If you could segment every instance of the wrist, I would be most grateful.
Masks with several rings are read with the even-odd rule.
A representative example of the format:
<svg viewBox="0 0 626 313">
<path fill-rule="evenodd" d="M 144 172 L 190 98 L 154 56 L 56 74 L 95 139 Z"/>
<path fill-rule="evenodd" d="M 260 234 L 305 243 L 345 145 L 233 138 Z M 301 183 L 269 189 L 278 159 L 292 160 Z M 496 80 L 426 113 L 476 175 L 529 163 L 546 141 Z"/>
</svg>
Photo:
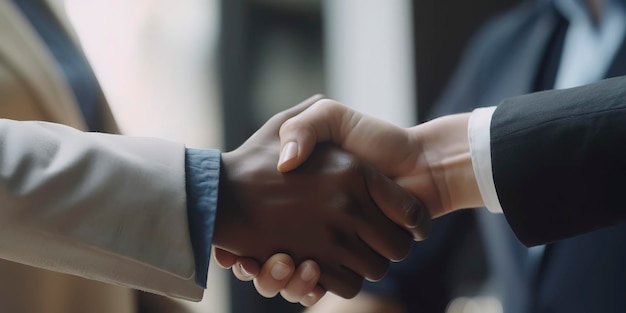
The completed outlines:
<svg viewBox="0 0 626 313">
<path fill-rule="evenodd" d="M 438 215 L 446 214 L 459 209 L 477 207 L 482 206 L 482 201 L 472 164 L 470 148 L 468 137 L 468 124 L 470 113 L 445 116 L 417 126 L 413 128 L 414 135 L 420 143 L 420 147 L 428 166 L 432 181 L 439 197 L 442 210 Z"/>
<path fill-rule="evenodd" d="M 235 167 L 236 169 L 237 159 L 235 152 L 222 153 L 221 159 L 220 174 L 217 201 L 217 206 L 213 241 L 213 245 L 219 247 L 225 247 L 225 241 L 228 236 L 228 231 L 232 227 L 228 225 L 232 222 L 228 212 L 234 210 L 237 203 L 235 200 L 235 187 L 232 181 L 232 172 Z"/>
</svg>

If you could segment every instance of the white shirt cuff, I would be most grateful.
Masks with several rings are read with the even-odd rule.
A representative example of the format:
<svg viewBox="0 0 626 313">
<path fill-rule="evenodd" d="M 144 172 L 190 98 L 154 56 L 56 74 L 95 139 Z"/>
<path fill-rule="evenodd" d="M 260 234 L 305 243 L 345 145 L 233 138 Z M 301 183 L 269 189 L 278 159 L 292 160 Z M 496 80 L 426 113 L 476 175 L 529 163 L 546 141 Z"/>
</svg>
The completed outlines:
<svg viewBox="0 0 626 313">
<path fill-rule="evenodd" d="M 470 146 L 470 150 L 473 168 L 481 196 L 486 207 L 491 213 L 503 213 L 496 191 L 493 176 L 491 160 L 490 129 L 491 119 L 496 107 L 480 108 L 476 109 L 471 113 L 468 125 L 468 137 Z"/>
</svg>

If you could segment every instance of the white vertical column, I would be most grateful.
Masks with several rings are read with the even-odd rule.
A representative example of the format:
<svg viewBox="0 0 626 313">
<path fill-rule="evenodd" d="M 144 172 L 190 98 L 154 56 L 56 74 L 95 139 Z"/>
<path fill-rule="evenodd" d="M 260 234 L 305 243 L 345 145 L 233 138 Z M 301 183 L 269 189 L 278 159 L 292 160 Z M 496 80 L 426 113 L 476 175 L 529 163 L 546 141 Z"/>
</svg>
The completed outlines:
<svg viewBox="0 0 626 313">
<path fill-rule="evenodd" d="M 325 49 L 325 65 L 328 95 L 358 110 L 403 126 L 413 126 L 416 122 L 416 113 L 413 42 L 412 5 L 410 0 L 324 0 L 323 5 Z"/>
</svg>

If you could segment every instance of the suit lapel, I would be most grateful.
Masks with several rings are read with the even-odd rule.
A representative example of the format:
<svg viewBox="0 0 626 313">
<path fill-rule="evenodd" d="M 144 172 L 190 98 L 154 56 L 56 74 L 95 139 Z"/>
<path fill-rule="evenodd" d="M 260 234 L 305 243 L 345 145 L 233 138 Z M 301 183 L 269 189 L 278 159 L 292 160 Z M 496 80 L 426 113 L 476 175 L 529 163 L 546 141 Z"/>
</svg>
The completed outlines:
<svg viewBox="0 0 626 313">
<path fill-rule="evenodd" d="M 84 54 L 80 40 L 71 22 L 66 9 L 64 0 L 46 0 L 47 3 L 60 22 L 61 23 L 79 51 Z M 103 131 L 110 133 L 121 133 L 106 99 L 101 89 L 100 90 L 101 99 L 100 104 L 100 116 L 102 123 Z M 81 121 L 85 121 L 84 120 L 81 114 Z M 101 88 L 99 84 L 97 88 Z M 86 56 L 85 59 L 89 60 Z"/>
<path fill-rule="evenodd" d="M 70 88 L 63 79 L 57 79 L 63 76 L 53 58 L 48 52 L 47 48 L 18 9 L 9 1 L 0 1 L 0 36 L 2 40 L 0 47 L 0 57 L 16 71 L 17 75 L 33 88 L 32 90 L 39 100 L 45 112 L 50 116 L 53 121 L 61 123 L 81 129 L 85 129 L 85 124 Z"/>
<path fill-rule="evenodd" d="M 68 16 L 65 7 L 65 1 L 61 0 L 45 0 L 48 6 L 52 11 L 58 20 L 65 29 L 71 38 L 78 47 L 79 45 L 79 40 L 77 34 L 75 33 Z"/>
<path fill-rule="evenodd" d="M 81 53 L 83 53 L 82 49 L 82 45 L 80 39 L 77 34 L 74 27 L 71 22 L 68 14 L 66 8 L 64 0 L 45 0 L 45 1 L 50 9 L 64 29 L 74 44 Z"/>
</svg>

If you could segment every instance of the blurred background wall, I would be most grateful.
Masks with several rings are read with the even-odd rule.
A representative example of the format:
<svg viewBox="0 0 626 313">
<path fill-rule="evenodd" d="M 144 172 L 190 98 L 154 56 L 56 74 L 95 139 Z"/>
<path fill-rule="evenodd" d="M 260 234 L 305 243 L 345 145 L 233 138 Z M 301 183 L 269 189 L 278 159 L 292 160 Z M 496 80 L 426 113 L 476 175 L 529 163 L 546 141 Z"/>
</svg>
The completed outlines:
<svg viewBox="0 0 626 313">
<path fill-rule="evenodd" d="M 360 110 L 407 127 L 424 119 L 433 103 L 441 93 L 470 37 L 487 18 L 516 4 L 520 0 L 298 0 L 66 0 L 68 10 L 122 129 L 126 134 L 169 138 L 197 147 L 235 148 L 273 114 L 296 103 L 314 93 L 322 92 Z M 256 294 L 250 283 L 238 283 L 231 275 L 211 266 L 211 282 L 203 306 L 205 312 L 234 313 L 277 312 L 300 312 L 301 306 L 288 304 L 283 299 L 264 299 Z"/>
</svg>

